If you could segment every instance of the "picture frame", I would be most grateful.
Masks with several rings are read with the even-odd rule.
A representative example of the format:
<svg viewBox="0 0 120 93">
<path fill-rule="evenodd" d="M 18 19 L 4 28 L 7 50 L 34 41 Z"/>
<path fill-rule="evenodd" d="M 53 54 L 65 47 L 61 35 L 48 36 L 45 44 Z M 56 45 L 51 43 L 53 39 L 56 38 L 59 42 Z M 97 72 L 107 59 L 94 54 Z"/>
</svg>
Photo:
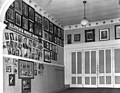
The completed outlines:
<svg viewBox="0 0 120 93">
<path fill-rule="evenodd" d="M 14 10 L 10 8 L 9 7 L 6 13 L 6 20 L 9 22 L 14 23 Z"/>
<path fill-rule="evenodd" d="M 50 51 L 46 50 L 44 50 L 44 62 L 52 63 L 51 62 L 51 55 Z"/>
<path fill-rule="evenodd" d="M 67 44 L 71 44 L 72 42 L 72 36 L 73 35 L 69 34 L 67 36 Z"/>
<path fill-rule="evenodd" d="M 22 19 L 22 27 L 24 30 L 28 30 L 28 19 L 27 18 L 23 16 Z"/>
<path fill-rule="evenodd" d="M 18 62 L 18 75 L 19 79 L 27 78 L 32 79 L 34 79 L 34 62 L 30 61 L 24 60 L 19 59 Z"/>
<path fill-rule="evenodd" d="M 23 16 L 28 17 L 28 6 L 23 0 L 22 2 L 22 14 Z"/>
<path fill-rule="evenodd" d="M 29 14 L 29 20 L 30 18 L 33 22 L 35 17 L 35 12 L 34 7 L 33 9 L 30 5 L 28 9 L 30 10 L 28 10 Z"/>
<path fill-rule="evenodd" d="M 74 34 L 74 41 L 77 42 L 75 41 L 80 41 L 80 39 L 81 35 L 79 34 Z"/>
<path fill-rule="evenodd" d="M 15 74 L 9 74 L 9 86 L 15 86 Z"/>
<path fill-rule="evenodd" d="M 25 78 L 27 79 L 22 79 L 22 93 L 26 93 L 31 92 L 31 79 Z"/>
<path fill-rule="evenodd" d="M 95 29 L 88 29 L 90 30 L 85 30 L 85 42 L 94 42 L 95 40 Z"/>
<path fill-rule="evenodd" d="M 105 29 L 103 29 L 99 30 L 99 36 L 100 34 L 99 39 L 101 41 L 109 40 L 110 38 L 110 31 L 109 30 L 111 29 L 107 28 Z"/>
<path fill-rule="evenodd" d="M 49 22 L 50 33 L 54 34 L 53 33 L 53 23 L 51 22 Z"/>
<path fill-rule="evenodd" d="M 44 38 L 45 40 L 49 40 L 49 33 L 45 31 L 44 32 Z"/>
<path fill-rule="evenodd" d="M 43 27 L 44 25 L 44 30 L 48 32 L 49 32 L 49 20 L 47 18 L 43 17 L 43 25 L 44 23 Z"/>
<path fill-rule="evenodd" d="M 35 22 L 39 24 L 40 25 L 42 25 L 42 17 L 39 13 L 35 12 Z"/>
<path fill-rule="evenodd" d="M 115 39 L 120 39 L 120 25 L 115 25 Z"/>
<path fill-rule="evenodd" d="M 18 13 L 22 14 L 22 0 L 15 0 L 15 9 Z"/>
<path fill-rule="evenodd" d="M 35 27 L 34 34 L 40 37 L 42 37 L 42 26 L 39 25 L 35 23 Z"/>
<path fill-rule="evenodd" d="M 22 21 L 21 16 L 19 13 L 15 12 L 15 24 L 20 27 L 21 27 L 21 19 Z"/>
<path fill-rule="evenodd" d="M 55 25 L 53 25 L 53 34 L 56 35 L 57 35 L 57 26 Z"/>
<path fill-rule="evenodd" d="M 28 31 L 31 33 L 33 33 L 34 29 L 34 22 L 33 22 L 29 20 L 28 23 Z"/>
</svg>

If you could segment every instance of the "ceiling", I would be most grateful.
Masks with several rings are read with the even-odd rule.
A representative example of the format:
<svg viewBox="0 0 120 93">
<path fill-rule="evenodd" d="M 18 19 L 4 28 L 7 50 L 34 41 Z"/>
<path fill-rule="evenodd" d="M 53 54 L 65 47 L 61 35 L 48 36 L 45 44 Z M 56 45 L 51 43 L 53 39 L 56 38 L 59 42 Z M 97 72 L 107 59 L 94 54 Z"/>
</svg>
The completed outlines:
<svg viewBox="0 0 120 93">
<path fill-rule="evenodd" d="M 84 9 L 83 0 L 33 0 L 41 7 L 51 15 L 64 26 L 79 24 L 82 19 L 83 19 Z M 86 15 L 87 19 L 91 22 L 106 20 L 116 18 L 120 18 L 120 0 L 85 0 L 87 1 L 86 6 Z"/>
</svg>

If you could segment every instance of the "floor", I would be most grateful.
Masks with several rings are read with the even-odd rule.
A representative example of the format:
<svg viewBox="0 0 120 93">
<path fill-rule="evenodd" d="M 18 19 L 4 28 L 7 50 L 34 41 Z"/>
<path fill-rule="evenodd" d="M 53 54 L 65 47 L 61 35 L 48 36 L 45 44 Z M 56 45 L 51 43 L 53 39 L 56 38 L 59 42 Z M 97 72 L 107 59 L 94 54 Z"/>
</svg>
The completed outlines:
<svg viewBox="0 0 120 93">
<path fill-rule="evenodd" d="M 118 89 L 106 88 L 70 88 L 63 91 L 59 92 L 56 93 L 120 93 L 120 89 L 116 88 Z"/>
</svg>

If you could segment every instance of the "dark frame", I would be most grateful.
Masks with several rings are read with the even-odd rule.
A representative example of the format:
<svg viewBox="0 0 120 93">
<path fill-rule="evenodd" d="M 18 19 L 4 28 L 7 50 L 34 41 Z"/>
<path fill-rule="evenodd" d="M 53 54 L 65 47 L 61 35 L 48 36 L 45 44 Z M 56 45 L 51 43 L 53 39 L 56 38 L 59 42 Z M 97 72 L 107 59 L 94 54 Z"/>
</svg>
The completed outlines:
<svg viewBox="0 0 120 93">
<path fill-rule="evenodd" d="M 28 31 L 31 33 L 33 33 L 34 29 L 34 22 L 33 22 L 29 20 L 28 23 Z"/>
<path fill-rule="evenodd" d="M 10 8 L 9 8 L 6 13 L 6 20 L 10 22 L 14 23 L 14 10 Z"/>
<path fill-rule="evenodd" d="M 29 78 L 25 79 L 22 79 L 22 93 L 26 93 L 31 92 L 31 79 L 27 79 Z"/>
<path fill-rule="evenodd" d="M 35 22 L 39 24 L 40 25 L 42 25 L 42 17 L 39 13 L 35 12 Z"/>
<path fill-rule="evenodd" d="M 15 0 L 15 9 L 18 13 L 22 14 L 22 0 Z"/>
<path fill-rule="evenodd" d="M 80 41 L 80 39 L 81 35 L 79 34 L 74 34 L 74 41 L 77 42 L 75 41 Z"/>
<path fill-rule="evenodd" d="M 33 22 L 35 18 L 35 11 L 33 7 L 29 6 L 28 11 L 30 12 L 28 13 L 29 19 L 31 19 Z"/>
<path fill-rule="evenodd" d="M 99 40 L 102 41 L 109 40 L 110 38 L 110 31 L 109 30 L 111 29 L 107 28 L 105 29 L 99 30 Z"/>
<path fill-rule="evenodd" d="M 28 6 L 23 0 L 22 2 L 22 14 L 23 16 L 28 17 Z"/>
<path fill-rule="evenodd" d="M 120 25 L 115 25 L 115 39 L 120 39 Z"/>
<path fill-rule="evenodd" d="M 15 24 L 20 27 L 21 27 L 22 18 L 20 14 L 16 12 L 15 13 Z"/>
<path fill-rule="evenodd" d="M 35 26 L 34 30 L 34 34 L 40 37 L 42 37 L 42 26 L 39 25 L 35 23 L 35 25 L 33 26 Z"/>
<path fill-rule="evenodd" d="M 49 40 L 49 33 L 45 31 L 44 32 L 44 38 L 45 40 Z"/>
<path fill-rule="evenodd" d="M 18 62 L 18 75 L 19 79 L 28 78 L 30 79 L 34 79 L 34 62 L 30 61 L 24 60 L 19 59 Z M 30 73 L 31 70 L 31 76 L 29 75 Z"/>
<path fill-rule="evenodd" d="M 67 36 L 67 44 L 71 44 L 72 42 L 72 36 L 73 35 L 69 34 Z"/>
<path fill-rule="evenodd" d="M 51 22 L 49 22 L 50 33 L 54 34 L 53 33 L 53 23 Z"/>
<path fill-rule="evenodd" d="M 48 32 L 49 32 L 49 20 L 45 17 L 43 17 L 43 25 L 44 23 L 43 27 L 44 25 L 44 30 Z"/>
<path fill-rule="evenodd" d="M 88 29 L 90 30 L 85 30 L 85 42 L 91 42 L 95 41 L 95 29 Z"/>
<path fill-rule="evenodd" d="M 23 16 L 22 19 L 22 27 L 23 29 L 28 31 L 28 19 L 27 18 Z"/>
<path fill-rule="evenodd" d="M 51 55 L 50 51 L 46 50 L 44 50 L 44 62 L 52 63 L 51 62 Z"/>
<path fill-rule="evenodd" d="M 9 86 L 15 86 L 15 74 L 9 74 Z"/>
</svg>

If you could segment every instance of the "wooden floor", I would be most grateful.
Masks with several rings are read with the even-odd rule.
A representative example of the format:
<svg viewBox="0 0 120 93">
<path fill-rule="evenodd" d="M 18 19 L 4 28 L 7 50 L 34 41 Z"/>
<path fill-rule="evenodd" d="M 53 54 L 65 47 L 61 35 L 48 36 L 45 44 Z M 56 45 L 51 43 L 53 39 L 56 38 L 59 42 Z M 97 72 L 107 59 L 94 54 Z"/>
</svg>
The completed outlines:
<svg viewBox="0 0 120 93">
<path fill-rule="evenodd" d="M 114 89 L 110 88 L 70 88 L 63 91 L 59 92 L 56 93 L 120 93 L 120 89 L 118 88 L 115 89 L 114 87 Z"/>
</svg>

